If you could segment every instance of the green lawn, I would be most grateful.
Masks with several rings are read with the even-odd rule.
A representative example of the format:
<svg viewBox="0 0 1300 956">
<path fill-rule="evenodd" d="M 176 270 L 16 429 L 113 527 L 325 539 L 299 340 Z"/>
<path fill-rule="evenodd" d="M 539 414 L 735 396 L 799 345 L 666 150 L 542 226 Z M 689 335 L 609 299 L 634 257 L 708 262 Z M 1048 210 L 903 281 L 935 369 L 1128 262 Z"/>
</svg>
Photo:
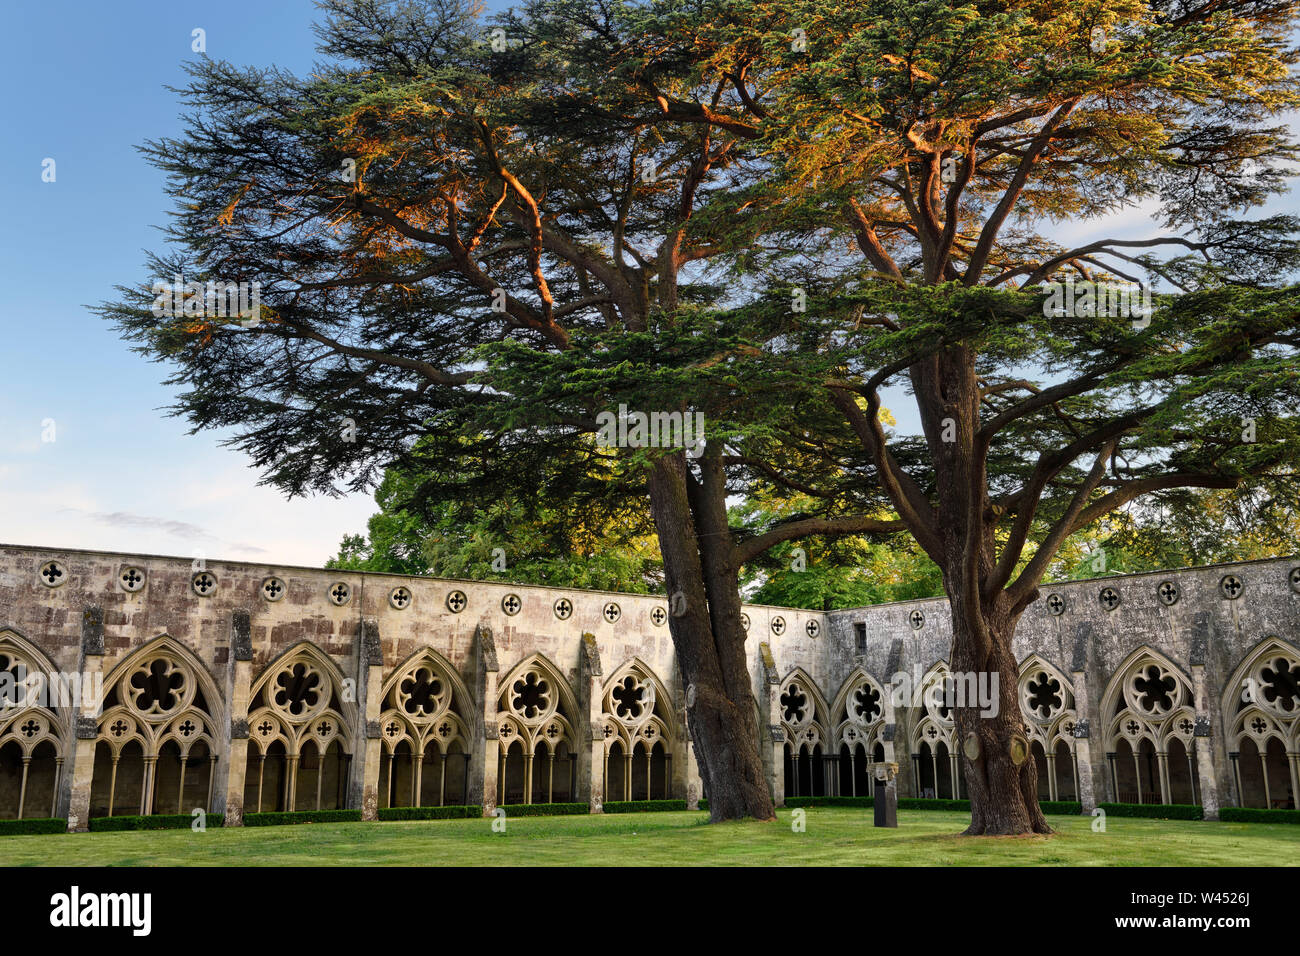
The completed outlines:
<svg viewBox="0 0 1300 956">
<path fill-rule="evenodd" d="M 1285 825 L 1166 821 L 1109 817 L 1105 834 L 1091 832 L 1091 817 L 1050 816 L 1059 833 L 1049 837 L 1003 838 L 963 838 L 957 835 L 969 820 L 964 813 L 901 810 L 898 830 L 874 829 L 870 810 L 851 808 L 808 809 L 805 832 L 791 832 L 791 810 L 781 810 L 778 824 L 747 822 L 709 826 L 703 811 L 508 819 L 505 833 L 493 833 L 490 820 L 317 824 L 236 829 L 98 833 L 0 837 L 0 861 L 7 865 L 350 865 L 607 865 L 1146 865 L 1193 866 L 1277 864 L 1300 861 L 1300 826 Z"/>
</svg>

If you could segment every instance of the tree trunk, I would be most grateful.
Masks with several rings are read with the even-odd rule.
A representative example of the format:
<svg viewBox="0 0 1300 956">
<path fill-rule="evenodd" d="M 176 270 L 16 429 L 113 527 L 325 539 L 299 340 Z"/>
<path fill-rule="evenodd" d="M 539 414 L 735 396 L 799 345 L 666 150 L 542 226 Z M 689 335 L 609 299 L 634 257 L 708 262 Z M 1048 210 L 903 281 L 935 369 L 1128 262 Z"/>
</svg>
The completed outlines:
<svg viewBox="0 0 1300 956">
<path fill-rule="evenodd" d="M 955 710 L 955 744 L 962 753 L 960 760 L 971 806 L 971 823 L 964 835 L 1004 835 L 1053 832 L 1047 823 L 1037 800 L 1037 765 L 1032 755 L 1020 708 L 1018 688 L 1019 669 L 1011 645 L 1016 620 L 996 610 L 985 618 L 986 632 L 990 638 L 987 657 L 979 652 L 970 621 L 965 620 L 961 601 L 952 600 L 953 633 L 952 673 L 990 675 L 988 687 L 992 688 L 991 675 L 997 675 L 996 712 L 988 715 L 975 702 L 958 700 L 959 705 Z M 971 734 L 979 741 L 978 753 L 973 761 L 966 752 L 965 743 Z M 1024 759 L 1018 765 L 1013 757 L 1013 744 Z"/>
<path fill-rule="evenodd" d="M 664 564 L 670 611 L 669 625 L 688 696 L 688 723 L 708 797 L 711 822 L 749 817 L 765 820 L 776 819 L 760 753 L 757 711 L 745 657 L 745 633 L 741 623 L 737 571 L 732 558 L 734 548 L 726 528 L 725 495 L 709 477 L 708 466 L 702 483 L 689 473 L 682 453 L 661 457 L 649 475 L 649 494 Z"/>
<path fill-rule="evenodd" d="M 989 680 L 997 674 L 996 712 L 985 714 L 974 701 L 955 708 L 956 746 L 962 751 L 961 764 L 973 815 L 967 835 L 1001 835 L 1051 832 L 1037 802 L 1037 771 L 1028 744 L 1018 698 L 1018 666 L 1010 644 L 1023 606 L 1012 607 L 1004 589 L 986 593 L 995 568 L 996 540 L 988 493 L 985 450 L 979 439 L 981 392 L 974 353 L 965 347 L 955 347 L 917 363 L 909 370 L 935 468 L 935 558 L 943 568 L 953 625 L 951 669 L 957 680 Z M 973 761 L 966 751 L 970 736 L 979 743 Z"/>
</svg>

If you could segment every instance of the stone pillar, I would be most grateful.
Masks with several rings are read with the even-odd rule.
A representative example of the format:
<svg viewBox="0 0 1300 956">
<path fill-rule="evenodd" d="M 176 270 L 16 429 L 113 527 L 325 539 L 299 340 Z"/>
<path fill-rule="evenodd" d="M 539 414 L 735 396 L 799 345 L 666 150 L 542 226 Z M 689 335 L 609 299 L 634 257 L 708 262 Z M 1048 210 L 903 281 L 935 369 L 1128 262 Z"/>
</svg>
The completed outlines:
<svg viewBox="0 0 1300 956">
<path fill-rule="evenodd" d="M 358 632 L 356 659 L 357 711 L 361 725 L 353 734 L 353 758 L 350 764 L 351 774 L 348 803 L 350 808 L 360 808 L 363 821 L 377 820 L 378 800 L 378 788 L 383 751 L 381 732 L 383 654 L 377 620 L 370 619 L 362 622 Z"/>
<path fill-rule="evenodd" d="M 576 729 L 583 739 L 578 741 L 578 793 L 573 796 L 576 801 L 587 801 L 590 813 L 601 813 L 605 798 L 603 774 L 605 747 L 603 708 L 603 671 L 595 636 L 590 633 L 583 633 L 579 672 L 579 707 L 585 712 L 586 718 Z"/>
<path fill-rule="evenodd" d="M 1189 658 L 1196 711 L 1194 731 L 1198 773 L 1204 820 L 1218 820 L 1219 801 L 1213 742 L 1210 734 L 1212 723 L 1209 695 L 1205 678 L 1205 666 L 1209 651 L 1210 635 L 1208 615 L 1198 613 L 1190 649 Z"/>
<path fill-rule="evenodd" d="M 222 782 L 218 791 L 223 794 L 224 826 L 234 827 L 243 825 L 249 733 L 248 716 L 251 681 L 252 656 L 250 616 L 246 609 L 232 612 L 230 658 L 228 664 L 225 694 L 228 719 L 227 724 L 228 737 L 224 751 L 218 761 L 217 775 Z"/>
<path fill-rule="evenodd" d="M 102 689 L 104 645 L 103 624 L 104 615 L 101 606 L 89 606 L 83 611 L 81 645 L 78 668 L 83 686 L 102 687 L 99 696 L 82 694 L 76 705 L 76 713 L 73 720 L 75 737 L 74 746 L 71 750 L 71 765 L 63 774 L 59 803 L 66 808 L 68 831 L 82 832 L 88 829 L 92 783 L 99 717 L 106 689 Z"/>
<path fill-rule="evenodd" d="M 759 643 L 761 681 L 756 689 L 755 695 L 759 711 L 760 752 L 768 779 L 774 807 L 783 807 L 785 802 L 784 779 L 784 748 L 786 736 L 781 724 L 780 693 L 780 679 L 775 660 L 768 643 Z"/>
<path fill-rule="evenodd" d="M 1197 763 L 1197 771 L 1203 816 L 1207 820 L 1218 820 L 1220 804 L 1215 769 L 1209 717 L 1198 714 L 1195 721 L 1194 740 Z M 1198 690 L 1197 701 L 1204 699 Z"/>
<path fill-rule="evenodd" d="M 1094 715 L 1093 699 L 1086 672 L 1089 649 L 1091 645 L 1091 626 L 1084 622 L 1077 627 L 1072 655 L 1071 672 L 1077 719 L 1073 733 L 1075 740 L 1074 751 L 1076 771 L 1076 788 L 1083 815 L 1090 815 L 1097 805 L 1097 789 L 1094 779 L 1094 766 L 1090 740 L 1090 730 Z"/>
<path fill-rule="evenodd" d="M 475 688 L 479 709 L 476 715 L 475 739 L 471 747 L 469 804 L 482 804 L 484 816 L 492 816 L 498 800 L 499 731 L 497 721 L 498 673 L 499 669 L 492 630 L 485 624 L 480 623 L 475 630 Z"/>
</svg>

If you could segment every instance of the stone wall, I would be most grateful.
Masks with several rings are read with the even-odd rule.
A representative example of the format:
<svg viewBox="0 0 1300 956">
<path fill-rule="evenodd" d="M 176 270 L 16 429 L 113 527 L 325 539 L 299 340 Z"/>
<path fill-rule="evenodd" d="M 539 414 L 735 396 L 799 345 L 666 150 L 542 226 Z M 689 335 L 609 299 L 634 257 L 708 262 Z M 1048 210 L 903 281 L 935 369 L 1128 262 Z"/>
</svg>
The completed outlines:
<svg viewBox="0 0 1300 956">
<path fill-rule="evenodd" d="M 0 652 L 39 668 L 104 680 L 101 698 L 46 708 L 25 740 L 13 707 L 0 716 L 0 804 L 9 808 L 22 755 L 36 768 L 58 751 L 58 798 L 23 816 L 68 815 L 70 828 L 81 828 L 110 795 L 104 776 L 120 765 L 142 775 L 131 799 L 183 810 L 200 778 L 176 779 L 173 763 L 196 775 L 211 769 L 209 809 L 238 824 L 249 801 L 267 799 L 252 777 L 270 759 L 279 800 L 302 806 L 339 778 L 339 802 L 371 817 L 391 800 L 493 804 L 523 787 L 523 800 L 557 792 L 599 807 L 608 781 L 635 798 L 643 786 L 694 802 L 701 786 L 685 729 L 686 693 L 676 669 L 665 598 L 232 562 L 69 550 L 0 545 Z M 1168 711 L 1144 715 L 1154 753 L 1135 773 L 1137 786 L 1179 793 L 1183 751 L 1195 754 L 1195 796 L 1208 810 L 1239 800 L 1232 759 L 1241 708 L 1238 671 L 1264 639 L 1276 638 L 1289 661 L 1300 641 L 1300 560 L 1277 560 L 1049 585 L 1020 621 L 1015 647 L 1035 692 L 1063 705 L 1044 705 L 1040 762 L 1063 741 L 1051 759 L 1078 761 L 1073 793 L 1086 805 L 1115 798 L 1128 770 L 1111 766 L 1111 729 L 1126 672 L 1153 662 L 1169 674 L 1143 672 L 1135 680 L 1173 681 Z M 956 746 L 943 715 L 912 698 L 894 701 L 886 689 L 896 672 L 921 680 L 942 670 L 952 636 L 944 599 L 830 612 L 746 606 L 755 695 L 773 792 L 848 793 L 864 785 L 856 746 L 868 766 L 882 757 L 900 763 L 902 794 L 960 792 L 951 768 L 912 759 L 921 731 L 951 754 Z M 1295 714 L 1273 698 L 1265 702 L 1267 733 L 1285 740 L 1285 755 L 1272 765 L 1272 800 L 1294 790 L 1298 763 Z M 407 767 L 391 742 L 402 732 L 421 756 Z M 454 801 L 440 790 L 462 764 L 468 783 Z M 1074 701 L 1040 685 L 1039 672 L 1073 690 Z M 501 757 L 512 733 L 532 759 Z M 398 700 L 414 718 L 382 726 Z M 1168 720 L 1194 713 L 1195 731 L 1183 734 Z M 171 718 L 195 703 L 196 730 Z M 547 684 L 536 707 L 528 704 L 529 682 Z M 786 761 L 801 748 L 814 755 L 803 769 Z M 456 718 L 435 728 L 423 718 L 443 713 Z M 284 773 L 306 789 L 286 796 Z M 312 685 L 305 703 L 294 680 Z M 877 690 L 881 699 L 854 713 Z M 436 752 L 422 749 L 442 733 Z M 187 732 L 206 742 L 193 750 Z"/>
</svg>

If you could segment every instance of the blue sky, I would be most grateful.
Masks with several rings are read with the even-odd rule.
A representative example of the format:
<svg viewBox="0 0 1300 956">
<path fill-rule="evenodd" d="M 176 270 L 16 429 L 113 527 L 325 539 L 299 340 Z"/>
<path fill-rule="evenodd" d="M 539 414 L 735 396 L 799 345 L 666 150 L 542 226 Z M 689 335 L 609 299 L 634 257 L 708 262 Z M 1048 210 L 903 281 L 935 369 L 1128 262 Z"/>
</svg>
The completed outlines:
<svg viewBox="0 0 1300 956">
<path fill-rule="evenodd" d="M 6 134 L 0 156 L 4 225 L 0 242 L 0 542 L 318 565 L 334 552 L 343 533 L 362 530 L 374 504 L 368 496 L 287 500 L 262 486 L 242 454 L 220 446 L 220 433 L 188 435 L 185 423 L 162 413 L 174 393 L 160 384 L 168 370 L 130 351 L 109 326 L 85 307 L 114 297 L 113 286 L 144 280 L 143 250 L 163 248 L 157 227 L 168 219 L 161 174 L 143 161 L 134 147 L 146 139 L 180 132 L 177 99 L 164 87 L 184 85 L 181 64 L 192 57 L 192 30 L 204 29 L 208 55 L 240 64 L 275 65 L 305 73 L 316 57 L 311 0 L 45 2 L 8 5 L 0 38 L 0 68 L 10 94 L 0 109 Z M 1060 239 L 1143 234 L 1154 226 L 1145 210 L 1108 223 L 1062 224 Z M 914 421 L 901 391 L 885 395 L 906 431 Z M 42 182 L 43 161 L 55 160 L 55 182 Z M 1293 196 L 1270 211 L 1298 209 Z"/>
</svg>

